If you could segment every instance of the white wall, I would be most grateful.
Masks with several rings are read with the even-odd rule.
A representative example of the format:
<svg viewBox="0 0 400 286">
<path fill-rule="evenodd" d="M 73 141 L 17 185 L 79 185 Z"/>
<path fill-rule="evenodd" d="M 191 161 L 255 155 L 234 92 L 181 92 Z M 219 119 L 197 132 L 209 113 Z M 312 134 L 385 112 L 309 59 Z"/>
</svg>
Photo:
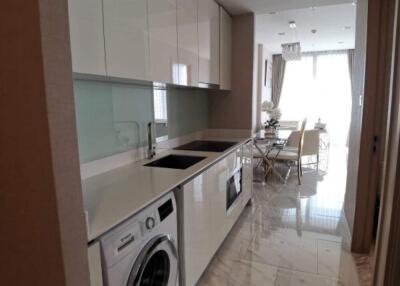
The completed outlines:
<svg viewBox="0 0 400 286">
<path fill-rule="evenodd" d="M 353 232 L 355 209 L 357 189 L 358 170 L 360 146 L 362 119 L 362 100 L 364 96 L 365 72 L 367 36 L 368 8 L 368 0 L 359 0 L 357 7 L 356 34 L 355 52 L 353 68 L 352 105 L 352 119 L 350 127 L 349 145 L 348 166 L 347 187 L 344 208 L 345 215 L 351 232 Z"/>
<path fill-rule="evenodd" d="M 254 67 L 257 69 L 255 78 L 257 79 L 256 86 L 257 95 L 256 97 L 257 101 L 256 116 L 257 123 L 257 127 L 260 128 L 262 123 L 266 120 L 261 113 L 261 106 L 262 102 L 271 100 L 272 90 L 272 53 L 268 50 L 264 44 L 257 44 L 255 53 L 256 55 L 257 63 Z M 267 67 L 266 69 L 265 61 L 267 61 Z M 267 72 L 267 79 L 266 77 Z"/>
</svg>

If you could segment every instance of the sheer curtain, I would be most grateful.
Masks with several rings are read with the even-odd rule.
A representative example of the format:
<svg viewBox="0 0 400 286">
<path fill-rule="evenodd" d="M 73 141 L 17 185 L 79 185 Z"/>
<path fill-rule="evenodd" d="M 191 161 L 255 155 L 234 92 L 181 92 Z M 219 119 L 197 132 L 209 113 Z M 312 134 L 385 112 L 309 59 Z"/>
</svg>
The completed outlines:
<svg viewBox="0 0 400 286">
<path fill-rule="evenodd" d="M 348 56 L 346 52 L 335 52 L 333 53 L 307 54 L 299 61 L 291 61 L 287 63 L 280 104 L 282 112 L 282 120 L 301 120 L 306 117 L 308 120 L 308 128 L 312 128 L 319 119 L 326 124 L 331 137 L 331 144 L 346 145 L 351 117 L 351 80 L 349 71 Z"/>
</svg>

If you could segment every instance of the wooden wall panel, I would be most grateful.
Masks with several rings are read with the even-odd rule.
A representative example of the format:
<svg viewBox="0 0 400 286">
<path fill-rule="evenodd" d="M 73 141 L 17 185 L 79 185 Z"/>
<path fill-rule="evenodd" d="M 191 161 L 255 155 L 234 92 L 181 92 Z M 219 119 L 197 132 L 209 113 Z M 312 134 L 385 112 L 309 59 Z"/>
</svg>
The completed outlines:
<svg viewBox="0 0 400 286">
<path fill-rule="evenodd" d="M 391 83 L 390 79 L 392 64 L 392 57 L 394 6 L 394 0 L 369 0 L 366 68 L 365 81 L 365 91 L 363 111 L 363 116 L 359 162 L 359 168 L 353 230 L 352 237 L 352 251 L 360 253 L 369 253 L 371 245 L 375 211 L 376 198 L 380 185 L 380 181 L 382 170 L 382 157 L 386 135 L 387 106 Z M 378 139 L 374 142 L 374 136 Z"/>
<path fill-rule="evenodd" d="M 2 0 L 0 14 L 0 165 L 0 285 L 89 285 L 86 249 L 86 237 L 80 188 L 79 168 L 74 117 L 74 106 L 73 102 L 67 9 L 67 0 L 31 0 Z"/>
<path fill-rule="evenodd" d="M 253 126 L 253 106 L 253 95 L 256 96 L 254 88 L 254 55 L 256 51 L 255 46 L 255 15 L 251 13 L 233 17 L 232 38 L 232 88 L 231 92 L 221 91 L 210 92 L 210 128 L 237 129 L 245 129 L 250 130 Z"/>
</svg>

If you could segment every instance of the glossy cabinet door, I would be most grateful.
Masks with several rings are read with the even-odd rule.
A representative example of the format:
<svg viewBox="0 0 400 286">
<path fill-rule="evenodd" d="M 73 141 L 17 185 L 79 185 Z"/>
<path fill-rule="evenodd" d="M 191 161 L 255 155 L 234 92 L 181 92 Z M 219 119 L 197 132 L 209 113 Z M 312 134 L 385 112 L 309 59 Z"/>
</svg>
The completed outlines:
<svg viewBox="0 0 400 286">
<path fill-rule="evenodd" d="M 219 15 L 220 13 L 218 4 L 213 0 L 198 0 L 198 20 L 199 42 L 199 82 L 209 84 L 214 84 L 218 85 L 220 81 L 219 76 L 219 56 L 220 51 L 219 47 L 220 39 L 219 30 L 220 32 L 219 24 L 220 26 Z"/>
<path fill-rule="evenodd" d="M 210 168 L 210 171 L 218 173 L 219 187 L 214 189 L 212 196 L 214 204 L 214 231 L 218 236 L 216 242 L 217 248 L 221 245 L 243 210 L 241 202 L 242 195 L 240 195 L 229 209 L 227 209 L 227 182 L 236 172 L 240 172 L 242 165 L 242 147 L 233 152 L 221 161 L 219 169 L 215 168 Z"/>
<path fill-rule="evenodd" d="M 213 222 L 211 198 L 209 191 L 210 189 L 204 185 L 209 183 L 206 171 L 191 181 L 184 185 L 182 190 L 183 200 L 183 237 L 183 247 L 182 249 L 184 256 L 185 281 L 184 285 L 195 285 L 201 275 L 207 266 L 213 254 L 212 239 L 209 238 L 212 236 L 212 222 Z"/>
<path fill-rule="evenodd" d="M 235 151 L 205 171 L 187 184 L 183 186 L 182 194 L 183 198 L 183 240 L 184 244 L 182 250 L 184 254 L 185 267 L 185 285 L 195 285 L 216 252 L 228 234 L 243 209 L 243 204 L 240 203 L 241 197 L 238 198 L 238 203 L 231 213 L 227 213 L 226 206 L 226 196 L 227 180 L 234 171 L 240 169 L 242 162 L 242 147 Z"/>
<path fill-rule="evenodd" d="M 98 242 L 95 242 L 95 243 L 88 247 L 88 260 L 89 268 L 90 282 L 90 286 L 103 286 L 102 271 L 101 261 L 100 246 Z"/>
<path fill-rule="evenodd" d="M 220 7 L 220 88 L 224 90 L 231 90 L 231 74 L 232 68 L 231 64 L 232 58 L 231 60 L 232 54 L 232 19 L 230 15 L 229 15 L 224 8 Z"/>
<path fill-rule="evenodd" d="M 199 69 L 198 64 L 199 60 L 198 45 L 198 17 L 197 0 L 177 0 L 177 10 L 178 52 L 179 74 L 179 84 L 186 86 L 198 86 L 198 75 Z"/>
<path fill-rule="evenodd" d="M 73 72 L 78 73 L 101 75 L 106 75 L 105 53 L 104 46 L 103 19 L 102 4 L 102 0 L 68 0 L 69 10 L 69 17 L 70 33 L 71 51 Z"/>
<path fill-rule="evenodd" d="M 177 5 L 176 0 L 148 0 L 149 35 L 150 45 L 150 77 L 152 81 L 158 82 L 178 84 L 179 82 L 179 73 L 177 40 Z"/>
<path fill-rule="evenodd" d="M 148 23 L 147 14 L 147 0 L 103 0 L 104 6 L 104 23 L 105 39 L 107 72 L 107 76 L 144 80 L 148 79 L 149 53 Z"/>
<path fill-rule="evenodd" d="M 253 191 L 253 142 L 252 140 L 247 143 L 243 145 L 243 154 L 242 158 L 243 174 L 243 204 L 246 205 L 252 197 Z"/>
</svg>

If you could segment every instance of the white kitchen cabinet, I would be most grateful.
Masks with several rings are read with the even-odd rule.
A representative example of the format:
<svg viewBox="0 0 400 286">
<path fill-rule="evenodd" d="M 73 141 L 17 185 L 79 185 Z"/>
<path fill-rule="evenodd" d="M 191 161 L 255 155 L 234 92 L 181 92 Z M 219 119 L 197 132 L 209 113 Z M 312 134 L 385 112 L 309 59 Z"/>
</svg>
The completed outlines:
<svg viewBox="0 0 400 286">
<path fill-rule="evenodd" d="M 184 185 L 181 193 L 183 196 L 183 201 L 184 210 L 182 215 L 184 223 L 183 227 L 184 235 L 183 243 L 184 255 L 185 282 L 184 285 L 195 285 L 200 276 L 208 264 L 213 254 L 213 245 L 211 236 L 215 235 L 211 231 L 213 227 L 212 225 L 213 219 L 210 189 L 205 186 L 210 183 L 207 172 L 204 172 L 191 181 Z"/>
<path fill-rule="evenodd" d="M 178 51 L 179 73 L 179 84 L 187 86 L 198 86 L 199 59 L 198 46 L 198 17 L 197 0 L 177 0 L 177 11 Z"/>
<path fill-rule="evenodd" d="M 220 50 L 219 46 L 220 42 L 220 36 L 219 5 L 213 0 L 198 0 L 198 16 L 199 48 L 199 82 L 209 84 L 214 84 L 218 85 L 220 81 L 219 75 L 220 55 Z"/>
<path fill-rule="evenodd" d="M 185 263 L 184 267 L 185 273 L 185 285 L 195 285 L 216 252 L 228 234 L 234 224 L 240 215 L 244 207 L 243 200 L 243 195 L 239 196 L 234 206 L 227 211 L 227 182 L 231 175 L 240 169 L 243 161 L 242 156 L 243 152 L 241 146 L 237 151 L 230 154 L 226 157 L 183 186 L 183 188 L 179 194 L 183 207 L 183 213 L 181 214 L 183 222 L 183 244 L 182 249 Z"/>
<path fill-rule="evenodd" d="M 242 204 L 246 205 L 252 197 L 253 189 L 253 142 L 252 140 L 247 143 L 243 145 L 242 165 L 243 171 L 243 199 Z"/>
<path fill-rule="evenodd" d="M 231 74 L 232 68 L 231 64 L 232 60 L 232 19 L 230 15 L 226 11 L 223 7 L 220 7 L 220 89 L 227 90 L 231 90 Z"/>
<path fill-rule="evenodd" d="M 104 25 L 105 43 L 107 70 L 107 75 L 113 77 L 118 77 L 143 80 L 148 79 L 149 61 L 149 46 L 147 8 L 147 0 L 103 0 L 104 10 Z"/>
<path fill-rule="evenodd" d="M 72 66 L 73 72 L 80 73 L 100 75 L 106 75 L 105 53 L 104 46 L 103 19 L 102 4 L 102 0 L 68 0 L 69 10 L 69 15 L 70 37 L 71 46 Z"/>
<path fill-rule="evenodd" d="M 179 80 L 178 50 L 177 43 L 177 5 L 176 0 L 148 0 L 149 35 L 150 49 L 150 77 L 152 81 L 158 82 L 178 84 Z"/>
<path fill-rule="evenodd" d="M 95 243 L 89 246 L 88 249 L 88 260 L 89 268 L 90 282 L 90 286 L 103 286 L 102 271 L 101 263 L 100 246 L 98 242 L 95 242 Z"/>
</svg>

